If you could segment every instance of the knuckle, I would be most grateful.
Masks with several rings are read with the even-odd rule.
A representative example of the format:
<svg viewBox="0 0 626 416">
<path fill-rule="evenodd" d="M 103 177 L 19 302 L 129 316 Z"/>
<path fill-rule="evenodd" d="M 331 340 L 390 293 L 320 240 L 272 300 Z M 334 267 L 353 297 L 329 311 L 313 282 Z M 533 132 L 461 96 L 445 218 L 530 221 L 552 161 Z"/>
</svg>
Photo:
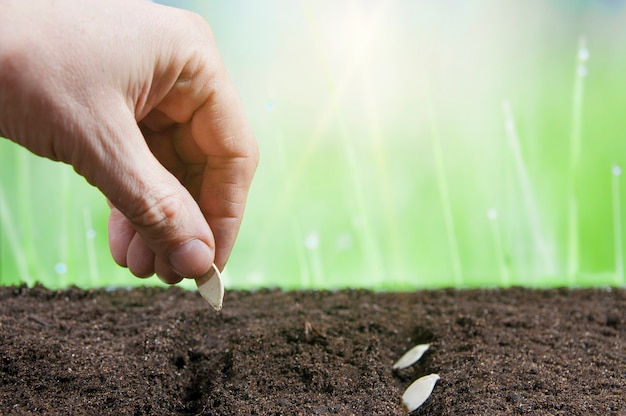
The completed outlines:
<svg viewBox="0 0 626 416">
<path fill-rule="evenodd" d="M 252 140 L 251 151 L 251 158 L 253 162 L 253 170 L 256 170 L 258 167 L 260 159 L 260 152 L 258 144 L 256 140 Z"/>
<path fill-rule="evenodd" d="M 130 222 L 134 225 L 136 229 L 141 230 L 147 234 L 148 238 L 159 238 L 170 232 L 174 224 L 174 220 L 176 216 L 182 209 L 182 202 L 178 196 L 174 194 L 165 194 L 163 195 L 143 198 L 139 203 L 127 217 Z"/>
<path fill-rule="evenodd" d="M 202 43 L 209 42 L 214 44 L 214 35 L 212 30 L 206 19 L 196 12 L 182 9 L 177 9 L 180 19 L 178 19 L 178 23 L 184 30 L 180 33 L 187 33 L 187 34 L 197 38 Z"/>
</svg>

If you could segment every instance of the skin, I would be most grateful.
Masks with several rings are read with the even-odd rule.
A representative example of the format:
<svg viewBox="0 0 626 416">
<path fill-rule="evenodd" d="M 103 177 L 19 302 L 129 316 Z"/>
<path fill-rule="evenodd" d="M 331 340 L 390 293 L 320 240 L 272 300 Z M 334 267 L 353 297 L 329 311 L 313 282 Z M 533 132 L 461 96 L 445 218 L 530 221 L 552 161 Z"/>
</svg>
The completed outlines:
<svg viewBox="0 0 626 416">
<path fill-rule="evenodd" d="M 0 0 L 0 135 L 10 139 L 38 155 L 69 164 L 105 195 L 111 208 L 109 223 L 109 243 L 114 260 L 141 278 L 156 273 L 166 283 L 177 283 L 184 277 L 196 278 L 208 271 L 213 261 L 222 270 L 228 260 L 240 226 L 251 181 L 258 162 L 257 146 L 235 89 L 228 76 L 207 23 L 196 14 L 139 0 Z"/>
</svg>

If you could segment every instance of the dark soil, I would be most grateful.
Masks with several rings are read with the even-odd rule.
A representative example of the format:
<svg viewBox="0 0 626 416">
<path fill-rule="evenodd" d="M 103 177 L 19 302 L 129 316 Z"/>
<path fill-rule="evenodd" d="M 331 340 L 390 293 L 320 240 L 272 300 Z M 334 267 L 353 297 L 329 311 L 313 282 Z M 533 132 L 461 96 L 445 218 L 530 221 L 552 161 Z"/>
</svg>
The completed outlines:
<svg viewBox="0 0 626 416">
<path fill-rule="evenodd" d="M 197 293 L 161 288 L 107 291 L 50 291 L 38 288 L 0 288 L 0 414 L 197 415 L 352 415 L 404 415 L 400 402 L 401 393 L 417 377 L 436 372 L 442 377 L 427 402 L 413 414 L 426 415 L 514 414 L 565 415 L 626 415 L 626 290 L 450 290 L 409 293 L 374 293 L 366 291 L 310 292 L 227 292 L 223 312 L 215 313 Z M 392 363 L 416 343 L 433 343 L 421 361 L 408 369 L 392 372 Z"/>
</svg>

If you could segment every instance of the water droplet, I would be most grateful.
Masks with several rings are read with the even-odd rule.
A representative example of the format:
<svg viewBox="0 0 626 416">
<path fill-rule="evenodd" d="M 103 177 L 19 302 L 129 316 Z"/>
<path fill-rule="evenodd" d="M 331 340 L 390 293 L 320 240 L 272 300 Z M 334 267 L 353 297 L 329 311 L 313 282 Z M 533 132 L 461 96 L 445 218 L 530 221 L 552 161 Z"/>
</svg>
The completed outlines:
<svg viewBox="0 0 626 416">
<path fill-rule="evenodd" d="M 353 239 L 351 234 L 346 232 L 341 234 L 337 237 L 336 243 L 337 249 L 342 250 L 346 250 L 350 249 L 353 245 Z"/>
<path fill-rule="evenodd" d="M 314 250 L 318 248 L 319 244 L 319 237 L 317 233 L 311 233 L 305 237 L 304 243 L 305 247 L 310 250 Z"/>
<path fill-rule="evenodd" d="M 490 220 L 496 220 L 498 216 L 497 210 L 495 209 L 489 209 L 487 212 L 487 218 Z"/>
<path fill-rule="evenodd" d="M 580 77 L 586 77 L 588 73 L 587 67 L 583 65 L 579 65 L 577 69 L 577 72 Z"/>
<path fill-rule="evenodd" d="M 580 48 L 578 52 L 578 59 L 581 61 L 586 61 L 589 59 L 590 55 L 589 51 L 587 48 L 583 47 L 584 48 Z"/>
<path fill-rule="evenodd" d="M 614 165 L 611 170 L 613 176 L 621 176 L 622 172 L 622 170 L 620 166 Z"/>
<path fill-rule="evenodd" d="M 54 268 L 56 273 L 60 275 L 68 273 L 67 272 L 67 266 L 65 263 L 61 262 L 60 262 L 56 264 Z"/>
<path fill-rule="evenodd" d="M 96 235 L 96 231 L 93 229 L 89 229 L 86 234 L 87 238 L 91 240 L 95 239 Z"/>
</svg>

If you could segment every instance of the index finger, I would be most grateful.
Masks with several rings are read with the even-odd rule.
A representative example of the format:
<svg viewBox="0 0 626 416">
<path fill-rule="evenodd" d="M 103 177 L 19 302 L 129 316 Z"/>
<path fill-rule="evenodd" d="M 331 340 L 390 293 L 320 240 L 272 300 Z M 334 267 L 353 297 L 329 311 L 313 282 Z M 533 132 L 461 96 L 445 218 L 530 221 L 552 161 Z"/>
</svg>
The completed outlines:
<svg viewBox="0 0 626 416">
<path fill-rule="evenodd" d="M 243 106 L 233 85 L 226 75 L 225 71 L 217 77 L 207 101 L 196 111 L 191 121 L 191 134 L 200 149 L 206 156 L 206 165 L 198 200 L 201 208 L 214 234 L 216 243 L 216 254 L 215 263 L 222 269 L 232 250 L 242 219 L 249 188 L 258 163 L 258 147 L 246 118 Z"/>
</svg>

